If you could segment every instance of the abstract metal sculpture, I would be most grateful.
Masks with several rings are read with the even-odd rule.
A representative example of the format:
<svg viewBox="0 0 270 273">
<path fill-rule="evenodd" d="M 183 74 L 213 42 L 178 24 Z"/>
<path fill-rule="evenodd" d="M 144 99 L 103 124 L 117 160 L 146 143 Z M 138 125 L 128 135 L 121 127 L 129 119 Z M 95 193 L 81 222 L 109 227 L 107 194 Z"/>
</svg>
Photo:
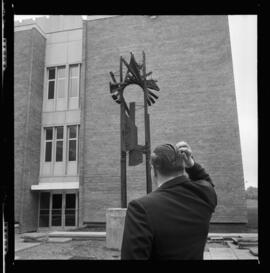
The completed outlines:
<svg viewBox="0 0 270 273">
<path fill-rule="evenodd" d="M 152 192 L 152 186 L 150 170 L 150 150 L 151 146 L 150 139 L 150 124 L 149 120 L 148 107 L 155 103 L 155 101 L 159 97 L 150 90 L 158 91 L 160 90 L 156 83 L 158 80 L 148 79 L 146 78 L 152 74 L 152 72 L 146 73 L 145 53 L 143 51 L 143 57 L 142 64 L 138 64 L 135 59 L 133 54 L 131 53 L 130 61 L 128 64 L 122 56 L 120 58 L 120 78 L 118 83 L 113 72 L 109 72 L 113 82 L 110 82 L 110 92 L 114 101 L 120 105 L 121 112 L 120 113 L 121 159 L 121 207 L 126 209 L 127 205 L 126 178 L 126 152 L 129 152 L 129 166 L 135 166 L 143 162 L 143 153 L 146 157 L 146 181 L 147 193 Z M 138 140 L 137 127 L 135 124 L 135 102 L 131 102 L 129 108 L 128 107 L 123 94 L 126 87 L 131 84 L 135 84 L 141 87 L 144 93 L 144 113 L 145 135 L 145 145 L 138 145 Z M 125 77 L 123 77 L 123 65 L 127 68 Z"/>
</svg>

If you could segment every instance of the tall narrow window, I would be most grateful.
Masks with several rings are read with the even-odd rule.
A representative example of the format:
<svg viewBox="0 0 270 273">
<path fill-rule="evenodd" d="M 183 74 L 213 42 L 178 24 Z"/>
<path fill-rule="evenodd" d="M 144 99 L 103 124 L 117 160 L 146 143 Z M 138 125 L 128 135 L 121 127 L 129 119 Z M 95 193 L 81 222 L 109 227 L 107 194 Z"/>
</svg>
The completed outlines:
<svg viewBox="0 0 270 273">
<path fill-rule="evenodd" d="M 73 125 L 68 127 L 68 160 L 71 161 L 76 161 L 77 159 L 77 125 Z"/>
<path fill-rule="evenodd" d="M 79 65 L 70 65 L 69 70 L 69 97 L 78 97 L 79 95 Z"/>
<path fill-rule="evenodd" d="M 64 98 L 65 96 L 65 66 L 60 66 L 62 67 L 57 67 L 57 97 L 60 98 Z"/>
<path fill-rule="evenodd" d="M 63 161 L 63 143 L 64 139 L 63 132 L 63 126 L 60 126 L 55 128 L 56 130 L 56 162 Z"/>
<path fill-rule="evenodd" d="M 52 160 L 52 152 L 53 136 L 53 128 L 51 127 L 47 127 L 49 128 L 45 128 L 45 162 L 51 162 Z"/>
<path fill-rule="evenodd" d="M 54 99 L 55 95 L 55 68 L 49 68 L 48 71 L 48 99 Z"/>
</svg>

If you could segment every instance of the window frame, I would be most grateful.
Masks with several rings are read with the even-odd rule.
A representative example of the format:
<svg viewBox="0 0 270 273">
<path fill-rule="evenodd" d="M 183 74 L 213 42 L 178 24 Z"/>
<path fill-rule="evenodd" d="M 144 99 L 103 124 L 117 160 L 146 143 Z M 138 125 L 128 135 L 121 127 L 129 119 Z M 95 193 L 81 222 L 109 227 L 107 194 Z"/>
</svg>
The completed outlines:
<svg viewBox="0 0 270 273">
<path fill-rule="evenodd" d="M 69 162 L 77 162 L 78 164 L 79 156 L 79 132 L 80 124 L 76 123 L 75 124 L 53 125 L 47 125 L 42 128 L 43 142 L 42 146 L 43 144 L 42 159 L 41 164 L 52 164 L 52 167 L 54 170 L 55 164 L 62 163 L 65 165 L 65 175 L 67 172 L 67 170 Z M 69 144 L 70 140 L 76 140 L 75 160 L 69 160 Z M 57 145 L 57 141 L 62 141 L 63 145 L 62 146 L 62 161 L 57 161 L 56 159 Z M 46 146 L 47 142 L 51 142 L 51 161 L 46 161 Z M 69 137 L 70 131 L 70 127 L 72 127 L 73 125 L 76 129 L 76 137 Z M 52 128 L 52 139 L 47 140 L 46 137 L 46 133 L 48 128 Z M 63 128 L 63 133 L 62 138 L 57 138 L 57 130 L 58 126 Z"/>
<path fill-rule="evenodd" d="M 44 111 L 47 112 L 67 111 L 71 110 L 80 109 L 80 89 L 81 67 L 81 62 L 75 62 L 77 63 L 59 64 L 52 66 L 53 65 L 46 66 L 45 73 L 45 82 L 44 86 L 46 86 L 46 94 L 44 100 Z M 76 80 L 77 93 L 76 96 L 70 96 L 71 92 L 71 80 Z M 59 80 L 64 80 L 64 97 L 59 97 Z M 54 81 L 54 97 L 49 100 L 49 82 Z M 65 104 L 64 109 L 61 110 L 57 108 L 57 100 L 62 100 Z M 71 67 L 76 66 L 78 70 L 78 76 L 71 76 Z M 49 73 L 50 69 L 54 69 L 55 73 L 54 79 L 49 79 Z M 63 77 L 58 77 L 58 73 L 60 68 L 64 68 L 64 72 Z M 78 104 L 76 101 L 74 108 L 69 105 L 71 104 L 73 99 L 78 100 Z"/>
<path fill-rule="evenodd" d="M 58 87 L 59 89 L 58 84 L 59 86 L 59 80 L 64 80 L 64 96 L 66 93 L 66 72 L 67 66 L 65 65 L 60 65 L 55 67 L 56 69 L 56 89 L 55 87 L 56 91 L 55 94 L 56 94 L 55 98 L 56 100 L 61 99 L 66 99 L 66 96 L 62 97 L 60 97 L 58 96 L 59 92 Z M 59 77 L 58 72 L 61 69 L 59 68 L 64 68 L 64 75 L 63 77 Z"/>
<path fill-rule="evenodd" d="M 67 125 L 67 131 L 66 129 L 67 133 L 67 160 L 65 161 L 70 162 L 77 162 L 78 160 L 78 139 L 79 129 L 79 125 L 77 124 L 73 125 L 69 124 L 71 125 Z M 69 146 L 70 140 L 76 140 L 76 159 L 74 160 L 69 160 Z M 70 127 L 73 127 L 71 126 L 75 126 L 76 130 L 76 137 L 74 137 L 70 138 Z"/>
<path fill-rule="evenodd" d="M 69 64 L 68 69 L 68 95 L 67 93 L 68 100 L 72 98 L 79 98 L 80 94 L 80 63 L 76 63 L 72 64 Z M 71 98 L 70 94 L 71 88 L 70 90 L 71 86 L 71 79 L 77 79 L 77 96 L 72 96 Z M 71 77 L 71 67 L 75 67 L 73 66 L 77 66 L 78 70 L 78 75 L 76 76 Z"/>
<path fill-rule="evenodd" d="M 54 153 L 55 157 L 54 160 L 55 158 L 54 162 L 59 162 L 57 163 L 64 162 L 64 153 L 65 137 L 65 132 L 64 127 L 66 126 L 62 125 L 62 126 L 56 126 L 54 127 L 55 133 L 55 139 L 54 144 L 55 142 L 55 149 Z M 57 160 L 57 144 L 58 140 L 60 142 L 61 140 L 62 144 L 62 160 L 60 161 Z M 57 133 L 58 128 L 59 128 L 62 127 L 63 132 L 62 134 L 62 138 L 58 138 Z"/>
<path fill-rule="evenodd" d="M 56 94 L 56 78 L 57 74 L 56 67 L 47 67 L 47 97 L 46 95 L 47 100 L 55 100 Z M 50 84 L 48 83 L 53 82 L 54 82 L 54 94 L 53 98 L 50 99 L 49 96 L 49 88 Z M 50 79 L 49 76 L 50 70 L 53 69 L 54 69 L 55 73 L 54 79 Z"/>
<path fill-rule="evenodd" d="M 54 162 L 53 154 L 54 154 L 53 148 L 54 144 L 54 127 L 52 126 L 46 126 L 48 127 L 44 127 L 44 148 L 43 163 L 50 163 Z M 51 159 L 50 161 L 46 161 L 46 147 L 48 142 L 51 142 Z M 46 130 L 50 128 L 52 128 L 52 139 L 47 140 L 46 135 Z"/>
</svg>

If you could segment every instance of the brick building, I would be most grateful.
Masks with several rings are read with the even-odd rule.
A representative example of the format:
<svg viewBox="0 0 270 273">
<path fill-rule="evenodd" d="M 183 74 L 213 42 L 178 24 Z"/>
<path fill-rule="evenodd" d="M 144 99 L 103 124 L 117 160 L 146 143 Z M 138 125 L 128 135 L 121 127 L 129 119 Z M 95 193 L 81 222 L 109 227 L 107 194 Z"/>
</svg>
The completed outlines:
<svg viewBox="0 0 270 273">
<path fill-rule="evenodd" d="M 153 71 L 153 78 L 158 79 L 158 84 L 161 90 L 156 104 L 149 107 L 151 130 L 151 142 L 152 148 L 161 143 L 175 143 L 181 140 L 187 141 L 193 149 L 195 158 L 209 171 L 216 185 L 219 203 L 211 223 L 228 224 L 246 224 L 246 209 L 242 163 L 231 53 L 228 20 L 228 16 L 114 16 L 92 20 L 89 16 L 85 21 L 79 16 L 49 16 L 15 23 L 15 79 L 15 220 L 20 223 L 21 231 L 52 228 L 70 228 L 89 223 L 104 223 L 106 207 L 120 207 L 120 110 L 109 94 L 109 71 L 117 71 L 119 67 L 119 56 L 129 59 L 129 53 L 133 52 L 137 61 L 141 62 L 142 50 L 146 55 L 147 71 Z M 129 201 L 146 193 L 145 172 L 145 163 L 134 167 L 127 167 L 127 196 Z M 139 144 L 144 144 L 142 97 L 142 91 L 136 86 L 126 87 L 127 101 L 136 101 L 136 121 L 139 131 Z"/>
</svg>

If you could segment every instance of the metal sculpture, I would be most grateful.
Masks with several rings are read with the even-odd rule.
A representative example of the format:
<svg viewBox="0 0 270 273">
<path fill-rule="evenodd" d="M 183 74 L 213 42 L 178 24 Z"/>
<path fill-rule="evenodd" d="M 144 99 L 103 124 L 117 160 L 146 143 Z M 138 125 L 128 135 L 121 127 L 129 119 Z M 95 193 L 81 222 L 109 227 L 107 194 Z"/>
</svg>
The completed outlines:
<svg viewBox="0 0 270 273">
<path fill-rule="evenodd" d="M 141 64 L 137 63 L 133 54 L 131 53 L 130 61 L 128 64 L 122 56 L 120 56 L 120 78 L 118 83 L 113 72 L 109 72 L 112 79 L 112 84 L 110 81 L 110 92 L 113 99 L 116 103 L 120 104 L 120 113 L 121 159 L 121 207 L 126 209 L 127 205 L 126 176 L 126 153 L 129 152 L 129 166 L 135 166 L 143 162 L 143 154 L 145 154 L 146 162 L 146 183 L 147 193 L 152 192 L 152 186 L 150 168 L 150 150 L 151 146 L 150 137 L 150 124 L 149 120 L 148 107 L 155 103 L 155 101 L 159 97 L 149 89 L 156 91 L 160 90 L 156 83 L 158 80 L 148 79 L 146 78 L 152 74 L 152 72 L 146 73 L 145 53 L 143 52 L 143 59 Z M 138 140 L 137 127 L 135 123 L 135 110 L 136 104 L 132 101 L 128 107 L 123 94 L 126 87 L 131 84 L 135 84 L 141 87 L 144 93 L 144 113 L 145 135 L 145 145 L 139 145 Z M 123 78 L 123 66 L 126 66 L 126 72 Z"/>
</svg>

